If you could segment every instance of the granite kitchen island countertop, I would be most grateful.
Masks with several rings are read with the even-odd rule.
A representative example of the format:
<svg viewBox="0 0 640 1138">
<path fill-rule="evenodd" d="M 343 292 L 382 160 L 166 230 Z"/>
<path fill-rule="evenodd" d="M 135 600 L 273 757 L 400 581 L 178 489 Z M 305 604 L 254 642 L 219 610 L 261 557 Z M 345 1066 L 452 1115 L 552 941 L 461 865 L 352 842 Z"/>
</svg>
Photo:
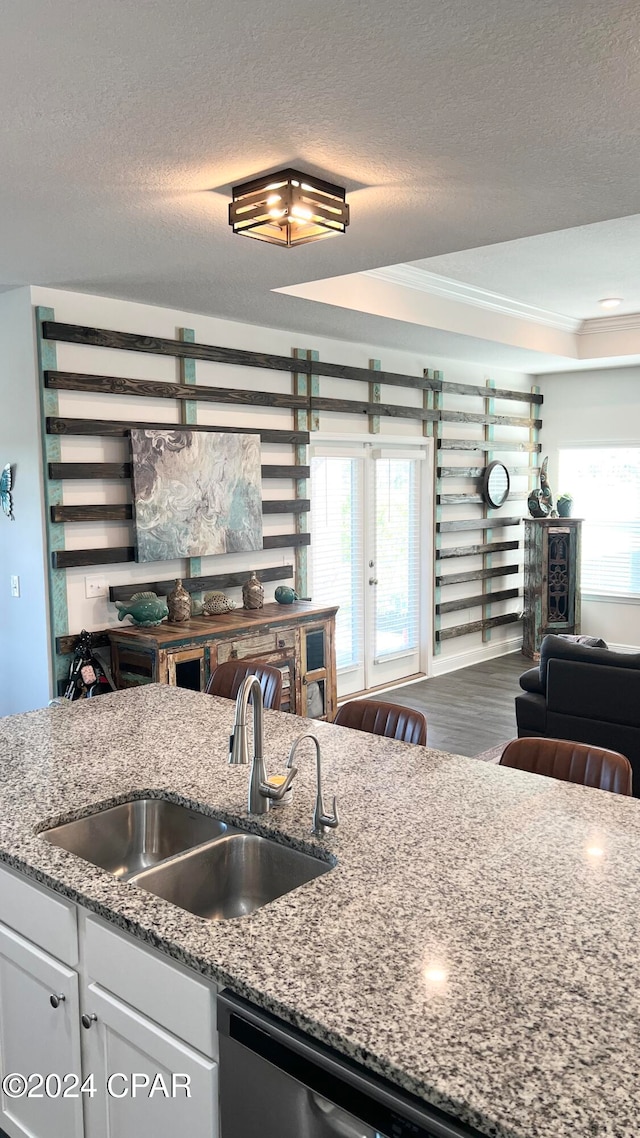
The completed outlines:
<svg viewBox="0 0 640 1138">
<path fill-rule="evenodd" d="M 187 965 L 224 984 L 470 1126 L 494 1138 L 636 1138 L 640 1131 L 637 1060 L 640 1037 L 640 974 L 637 903 L 640 868 L 640 802 L 284 714 L 264 713 L 268 774 L 282 773 L 291 742 L 305 729 L 315 729 L 322 743 L 325 801 L 337 794 L 341 826 L 321 840 L 309 835 L 315 794 L 315 754 L 301 750 L 293 803 L 254 820 L 246 817 L 248 768 L 227 766 L 227 745 L 234 703 L 161 685 L 150 686 L 0 720 L 0 858 Z M 39 830 L 145 793 L 173 798 L 336 861 L 332 870 L 245 918 L 206 922 L 45 842 Z"/>
</svg>

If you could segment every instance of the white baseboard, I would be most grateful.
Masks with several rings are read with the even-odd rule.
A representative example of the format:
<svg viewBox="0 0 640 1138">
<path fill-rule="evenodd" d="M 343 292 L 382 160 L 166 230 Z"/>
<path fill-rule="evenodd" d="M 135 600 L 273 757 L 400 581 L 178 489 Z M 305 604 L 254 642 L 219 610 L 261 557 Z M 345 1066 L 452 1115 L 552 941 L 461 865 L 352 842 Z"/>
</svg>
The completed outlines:
<svg viewBox="0 0 640 1138">
<path fill-rule="evenodd" d="M 608 646 L 610 650 L 621 652 L 637 653 L 640 652 L 640 647 L 635 645 L 619 644 L 608 642 Z"/>
<path fill-rule="evenodd" d="M 436 676 L 446 674 L 472 665 L 520 650 L 522 646 L 522 633 L 518 636 L 495 642 L 490 642 L 458 654 L 444 657 L 433 657 L 431 675 Z M 527 667 L 523 656 L 523 670 Z"/>
</svg>

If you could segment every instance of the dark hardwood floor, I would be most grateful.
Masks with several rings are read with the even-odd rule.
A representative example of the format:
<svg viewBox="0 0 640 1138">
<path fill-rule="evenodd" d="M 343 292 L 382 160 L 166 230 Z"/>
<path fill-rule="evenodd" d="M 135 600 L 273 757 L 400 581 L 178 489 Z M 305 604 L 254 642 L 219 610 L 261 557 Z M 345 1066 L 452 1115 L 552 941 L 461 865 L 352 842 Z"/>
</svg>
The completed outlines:
<svg viewBox="0 0 640 1138">
<path fill-rule="evenodd" d="M 519 691 L 518 677 L 532 664 L 520 651 L 449 673 L 397 688 L 379 697 L 418 709 L 426 715 L 428 726 L 428 746 L 467 756 L 473 756 L 515 737 L 516 731 L 514 698 Z"/>
</svg>

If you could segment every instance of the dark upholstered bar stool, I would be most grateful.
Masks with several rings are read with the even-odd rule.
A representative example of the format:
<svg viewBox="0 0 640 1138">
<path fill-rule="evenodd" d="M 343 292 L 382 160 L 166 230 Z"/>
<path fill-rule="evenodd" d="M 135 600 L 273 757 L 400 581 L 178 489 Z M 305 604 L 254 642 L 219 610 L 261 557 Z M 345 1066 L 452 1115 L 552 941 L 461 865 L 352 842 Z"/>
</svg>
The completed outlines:
<svg viewBox="0 0 640 1138">
<path fill-rule="evenodd" d="M 262 690 L 264 707 L 268 709 L 279 710 L 281 705 L 282 683 L 282 671 L 277 667 L 254 660 L 230 660 L 219 665 L 212 674 L 206 688 L 206 693 L 231 699 L 235 699 L 246 675 L 254 675 L 258 678 Z"/>
<path fill-rule="evenodd" d="M 544 738 L 524 737 L 508 743 L 500 760 L 501 765 L 624 795 L 632 795 L 632 770 L 628 759 L 617 752 L 571 741 Z"/>
<path fill-rule="evenodd" d="M 405 742 L 426 746 L 427 740 L 427 722 L 423 714 L 413 709 L 387 702 L 364 699 L 350 701 L 340 707 L 334 720 L 335 724 L 375 734 Z"/>
</svg>

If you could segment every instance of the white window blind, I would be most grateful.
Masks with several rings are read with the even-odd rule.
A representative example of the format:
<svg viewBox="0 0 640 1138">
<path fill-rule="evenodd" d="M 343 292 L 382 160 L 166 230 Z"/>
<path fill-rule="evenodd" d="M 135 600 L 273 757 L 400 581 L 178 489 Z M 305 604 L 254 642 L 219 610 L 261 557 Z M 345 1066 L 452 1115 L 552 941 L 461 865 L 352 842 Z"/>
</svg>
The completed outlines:
<svg viewBox="0 0 640 1138">
<path fill-rule="evenodd" d="M 364 517 L 362 459 L 348 456 L 312 457 L 311 467 L 312 505 L 311 510 L 312 544 L 312 595 L 315 603 L 340 605 L 336 620 L 336 661 L 338 669 L 360 665 L 363 657 L 363 585 L 361 573 Z"/>
<path fill-rule="evenodd" d="M 375 499 L 375 576 L 377 580 L 375 596 L 375 659 L 379 660 L 416 649 L 419 637 L 420 560 L 419 537 L 419 462 L 414 458 L 396 457 L 374 459 Z"/>
<path fill-rule="evenodd" d="M 581 584 L 584 593 L 599 595 L 640 597 L 640 447 L 592 447 L 560 450 L 559 460 L 559 492 L 571 493 L 573 500 L 572 515 L 584 518 Z"/>
</svg>

